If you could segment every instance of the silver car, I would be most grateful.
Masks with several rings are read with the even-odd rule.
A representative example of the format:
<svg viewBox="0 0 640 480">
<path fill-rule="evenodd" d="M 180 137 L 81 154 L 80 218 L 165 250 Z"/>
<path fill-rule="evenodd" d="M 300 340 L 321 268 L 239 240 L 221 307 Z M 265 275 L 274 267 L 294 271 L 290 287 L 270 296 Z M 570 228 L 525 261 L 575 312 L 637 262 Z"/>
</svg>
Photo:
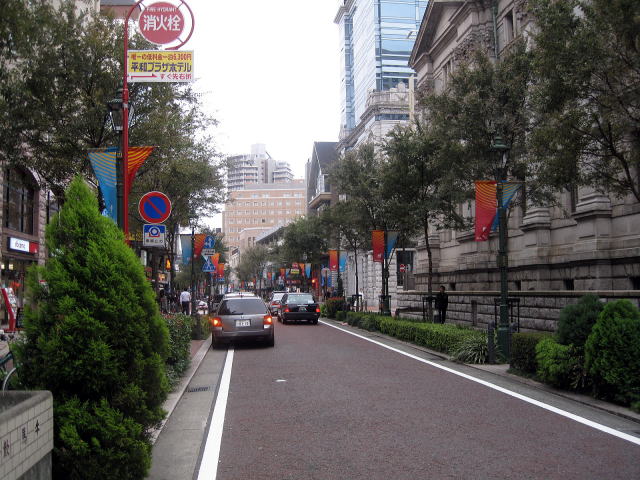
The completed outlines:
<svg viewBox="0 0 640 480">
<path fill-rule="evenodd" d="M 255 340 L 265 342 L 267 346 L 273 347 L 275 343 L 273 319 L 264 301 L 258 297 L 251 295 L 235 296 L 223 298 L 214 314 L 210 319 L 212 332 L 212 347 L 216 348 L 229 343 L 240 340 Z"/>
</svg>

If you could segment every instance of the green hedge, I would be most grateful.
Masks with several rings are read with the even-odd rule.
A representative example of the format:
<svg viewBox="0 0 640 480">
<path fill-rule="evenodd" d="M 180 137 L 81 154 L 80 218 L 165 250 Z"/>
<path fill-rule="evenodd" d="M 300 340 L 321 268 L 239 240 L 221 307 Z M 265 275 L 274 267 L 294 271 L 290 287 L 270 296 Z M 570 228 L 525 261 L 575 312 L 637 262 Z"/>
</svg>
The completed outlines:
<svg viewBox="0 0 640 480">
<path fill-rule="evenodd" d="M 601 313 L 589 336 L 585 346 L 586 370 L 593 380 L 596 394 L 600 396 L 626 405 L 630 405 L 637 410 L 640 406 L 640 311 L 628 300 L 618 300 L 607 304 Z"/>
<path fill-rule="evenodd" d="M 419 322 L 362 312 L 347 312 L 346 316 L 348 324 L 371 331 L 379 331 L 384 334 L 406 341 L 414 343 L 447 354 L 452 354 L 461 343 L 467 339 L 474 338 L 483 338 L 487 335 L 483 332 L 464 327 L 448 324 L 436 324 Z"/>
<path fill-rule="evenodd" d="M 552 336 L 547 333 L 538 333 L 528 332 L 526 333 L 514 333 L 512 336 L 510 368 L 526 374 L 535 374 L 537 370 L 536 355 L 536 345 L 543 339 Z"/>
<path fill-rule="evenodd" d="M 180 379 L 182 375 L 188 368 L 190 364 L 190 350 L 193 321 L 192 317 L 180 313 L 173 315 L 168 315 L 164 316 L 169 332 L 169 353 L 166 361 L 167 371 L 167 376 L 171 387 L 175 386 Z"/>
<path fill-rule="evenodd" d="M 342 297 L 336 298 L 327 299 L 324 303 L 324 315 L 329 318 L 335 319 L 338 311 L 344 311 L 347 309 L 344 297 L 343 299 Z"/>
<path fill-rule="evenodd" d="M 581 385 L 581 381 L 583 377 L 583 358 L 577 355 L 574 347 L 557 343 L 552 337 L 548 337 L 541 340 L 536 346 L 537 377 L 543 382 L 559 388 L 570 389 L 576 389 Z"/>
</svg>

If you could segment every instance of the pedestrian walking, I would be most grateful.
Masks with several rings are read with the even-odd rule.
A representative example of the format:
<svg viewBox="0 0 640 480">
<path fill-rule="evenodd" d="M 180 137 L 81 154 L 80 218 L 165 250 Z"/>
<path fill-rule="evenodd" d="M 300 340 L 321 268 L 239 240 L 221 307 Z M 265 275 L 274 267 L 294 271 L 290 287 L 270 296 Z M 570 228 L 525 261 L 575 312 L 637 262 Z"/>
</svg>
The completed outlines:
<svg viewBox="0 0 640 480">
<path fill-rule="evenodd" d="M 168 301 L 167 296 L 164 289 L 160 289 L 159 294 L 159 301 L 161 312 L 161 313 L 165 314 L 168 313 Z"/>
<path fill-rule="evenodd" d="M 181 292 L 180 296 L 180 300 L 182 308 L 182 313 L 186 315 L 190 315 L 190 310 L 191 296 L 190 292 L 186 288 Z"/>
<path fill-rule="evenodd" d="M 448 295 L 445 291 L 445 287 L 441 285 L 439 291 L 436 295 L 435 300 L 435 307 L 438 312 L 439 316 L 439 323 L 444 324 L 446 319 L 446 313 L 448 305 Z"/>
</svg>

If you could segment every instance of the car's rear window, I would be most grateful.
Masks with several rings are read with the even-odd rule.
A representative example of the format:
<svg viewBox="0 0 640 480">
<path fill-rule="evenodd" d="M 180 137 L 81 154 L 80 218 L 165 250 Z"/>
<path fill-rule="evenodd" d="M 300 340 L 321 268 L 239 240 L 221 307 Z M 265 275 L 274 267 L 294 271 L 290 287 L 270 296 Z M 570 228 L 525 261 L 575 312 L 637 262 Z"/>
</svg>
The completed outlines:
<svg viewBox="0 0 640 480">
<path fill-rule="evenodd" d="M 312 295 L 306 294 L 292 294 L 287 297 L 287 302 L 290 303 L 314 303 L 314 300 Z"/>
<path fill-rule="evenodd" d="M 273 301 L 277 301 L 281 299 L 286 294 L 283 292 L 281 293 L 274 293 L 272 297 L 272 299 Z"/>
<path fill-rule="evenodd" d="M 223 315 L 246 315 L 266 313 L 266 307 L 263 301 L 258 298 L 238 298 L 236 299 L 228 299 L 223 301 L 218 311 L 218 314 Z"/>
</svg>

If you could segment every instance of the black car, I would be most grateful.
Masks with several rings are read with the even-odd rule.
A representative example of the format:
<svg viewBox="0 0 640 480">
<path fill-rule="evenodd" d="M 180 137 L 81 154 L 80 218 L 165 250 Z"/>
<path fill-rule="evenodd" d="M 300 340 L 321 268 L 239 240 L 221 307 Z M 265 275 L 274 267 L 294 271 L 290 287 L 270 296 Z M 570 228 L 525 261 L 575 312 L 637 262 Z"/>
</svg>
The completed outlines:
<svg viewBox="0 0 640 480">
<path fill-rule="evenodd" d="M 282 297 L 278 311 L 278 317 L 281 322 L 285 324 L 289 321 L 307 321 L 313 324 L 317 324 L 320 316 L 320 307 L 311 293 L 287 293 Z"/>
</svg>

